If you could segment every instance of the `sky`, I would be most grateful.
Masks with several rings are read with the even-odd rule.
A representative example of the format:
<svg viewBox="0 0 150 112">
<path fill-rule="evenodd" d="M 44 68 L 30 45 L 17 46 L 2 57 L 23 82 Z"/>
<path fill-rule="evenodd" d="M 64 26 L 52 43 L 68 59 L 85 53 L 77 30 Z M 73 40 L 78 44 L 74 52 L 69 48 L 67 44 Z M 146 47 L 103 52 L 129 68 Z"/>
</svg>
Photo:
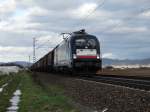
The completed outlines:
<svg viewBox="0 0 150 112">
<path fill-rule="evenodd" d="M 0 0 L 0 62 L 21 61 L 29 61 L 29 55 L 32 62 L 33 42 L 33 38 L 36 38 L 36 56 L 37 60 L 48 52 L 54 47 L 62 41 L 62 36 L 60 36 L 60 33 L 65 32 L 71 32 L 82 29 L 85 29 L 87 33 L 91 34 L 96 35 L 99 40 L 101 45 L 102 58 L 120 59 L 141 59 L 150 58 L 150 4 L 149 0 L 53 0 L 55 1 L 49 0 Z"/>
</svg>

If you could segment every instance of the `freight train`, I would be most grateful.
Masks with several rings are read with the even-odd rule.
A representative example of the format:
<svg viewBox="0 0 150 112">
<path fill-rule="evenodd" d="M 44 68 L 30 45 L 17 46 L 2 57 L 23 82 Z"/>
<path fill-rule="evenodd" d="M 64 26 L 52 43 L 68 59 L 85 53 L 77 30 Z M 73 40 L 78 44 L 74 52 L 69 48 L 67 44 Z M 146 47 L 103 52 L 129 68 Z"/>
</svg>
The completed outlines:
<svg viewBox="0 0 150 112">
<path fill-rule="evenodd" d="M 65 71 L 73 73 L 94 73 L 97 71 L 102 69 L 102 61 L 100 49 L 100 43 L 96 37 L 85 32 L 85 30 L 81 30 L 79 31 L 78 31 L 71 33 L 70 34 L 67 38 L 64 38 L 64 40 L 52 50 L 38 61 L 31 66 L 31 70 L 33 71 L 44 72 L 48 72 L 61 71 L 61 72 Z"/>
</svg>

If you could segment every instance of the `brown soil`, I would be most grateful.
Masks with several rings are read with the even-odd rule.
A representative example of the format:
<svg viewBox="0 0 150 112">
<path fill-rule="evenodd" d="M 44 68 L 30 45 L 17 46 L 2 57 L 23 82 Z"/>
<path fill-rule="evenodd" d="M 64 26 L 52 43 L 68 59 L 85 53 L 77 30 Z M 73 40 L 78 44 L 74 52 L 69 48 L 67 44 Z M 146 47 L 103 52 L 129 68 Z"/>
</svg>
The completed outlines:
<svg viewBox="0 0 150 112">
<path fill-rule="evenodd" d="M 126 69 L 122 70 L 118 69 L 111 69 L 113 70 L 107 69 L 103 69 L 103 70 L 98 72 L 99 76 L 100 74 L 107 75 L 112 75 L 127 76 L 131 76 L 146 77 L 150 77 L 150 69 Z"/>
</svg>

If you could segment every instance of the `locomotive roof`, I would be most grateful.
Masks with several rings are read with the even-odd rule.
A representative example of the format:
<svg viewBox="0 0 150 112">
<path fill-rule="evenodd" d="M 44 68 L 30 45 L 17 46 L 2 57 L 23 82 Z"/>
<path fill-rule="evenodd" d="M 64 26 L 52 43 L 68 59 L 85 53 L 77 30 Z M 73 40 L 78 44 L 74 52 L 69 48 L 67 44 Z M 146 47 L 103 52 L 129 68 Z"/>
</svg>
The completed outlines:
<svg viewBox="0 0 150 112">
<path fill-rule="evenodd" d="M 73 32 L 75 34 L 87 34 L 84 29 L 81 30 Z"/>
<path fill-rule="evenodd" d="M 89 36 L 96 37 L 93 35 L 89 34 L 86 32 L 85 31 L 83 28 L 82 30 L 74 32 L 71 34 L 71 37 L 82 36 Z"/>
<path fill-rule="evenodd" d="M 95 36 L 87 33 L 85 34 L 75 34 L 71 35 L 71 38 L 81 37 L 81 39 L 83 35 L 83 37 L 86 36 L 95 37 Z"/>
</svg>

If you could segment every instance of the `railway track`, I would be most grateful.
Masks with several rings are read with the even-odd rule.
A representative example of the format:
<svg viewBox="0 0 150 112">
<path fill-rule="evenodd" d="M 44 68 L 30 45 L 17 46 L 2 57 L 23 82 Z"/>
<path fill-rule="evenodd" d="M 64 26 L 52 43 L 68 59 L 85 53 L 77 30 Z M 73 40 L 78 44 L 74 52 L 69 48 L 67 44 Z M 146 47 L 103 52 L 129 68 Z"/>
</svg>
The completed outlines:
<svg viewBox="0 0 150 112">
<path fill-rule="evenodd" d="M 110 76 L 92 76 L 88 77 L 88 76 L 85 77 L 81 76 L 81 79 L 93 81 L 105 83 L 116 85 L 128 87 L 132 88 L 137 89 L 148 91 L 150 91 L 150 80 L 141 79 L 136 77 L 118 77 L 114 76 L 116 77 Z"/>
<path fill-rule="evenodd" d="M 82 74 L 73 75 L 73 76 L 69 74 L 65 74 L 55 73 L 55 75 L 66 77 L 69 77 L 74 78 L 72 77 L 79 79 L 92 81 L 105 83 L 109 84 L 122 86 L 131 88 L 136 89 L 144 90 L 146 91 L 150 91 L 150 77 L 146 77 L 148 78 L 144 77 L 130 76 L 123 76 L 113 75 L 115 76 L 111 75 L 87 75 L 86 77 L 84 73 L 84 75 Z"/>
</svg>

